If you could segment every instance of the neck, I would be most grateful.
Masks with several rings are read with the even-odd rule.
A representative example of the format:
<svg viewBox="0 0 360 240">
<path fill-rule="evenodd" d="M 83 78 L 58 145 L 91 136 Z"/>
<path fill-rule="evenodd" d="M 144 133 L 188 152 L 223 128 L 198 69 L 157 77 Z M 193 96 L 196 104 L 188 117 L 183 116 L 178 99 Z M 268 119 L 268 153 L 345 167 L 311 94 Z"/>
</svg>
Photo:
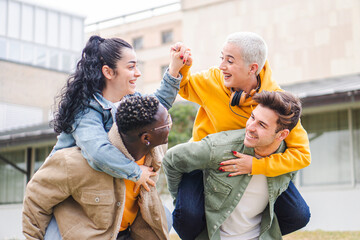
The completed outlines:
<svg viewBox="0 0 360 240">
<path fill-rule="evenodd" d="M 123 134 L 120 134 L 124 144 L 127 150 L 130 154 L 135 160 L 136 161 L 140 159 L 145 155 L 146 155 L 150 152 L 151 148 L 148 147 L 141 143 L 139 138 L 135 140 L 134 139 Z"/>
<path fill-rule="evenodd" d="M 274 142 L 272 145 L 264 147 L 255 147 L 254 150 L 256 159 L 257 158 L 262 158 L 267 157 L 276 152 L 280 145 L 280 143 L 278 143 Z"/>
<path fill-rule="evenodd" d="M 114 103 L 119 101 L 126 95 L 122 93 L 120 94 L 113 89 L 115 88 L 112 88 L 105 86 L 102 92 L 103 97 L 109 101 L 113 102 Z"/>
<path fill-rule="evenodd" d="M 246 80 L 246 86 L 238 88 L 235 88 L 233 89 L 237 91 L 242 90 L 246 92 L 246 93 L 250 93 L 252 89 L 256 89 L 256 88 L 258 84 L 256 74 L 255 76 L 254 74 L 250 76 L 248 80 Z"/>
</svg>

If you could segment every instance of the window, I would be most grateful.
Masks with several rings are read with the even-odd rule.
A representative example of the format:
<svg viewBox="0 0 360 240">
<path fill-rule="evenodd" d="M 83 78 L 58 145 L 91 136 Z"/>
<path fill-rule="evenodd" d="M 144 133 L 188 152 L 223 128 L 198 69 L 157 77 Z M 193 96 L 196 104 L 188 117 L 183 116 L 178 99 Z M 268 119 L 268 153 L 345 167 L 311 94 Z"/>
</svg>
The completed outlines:
<svg viewBox="0 0 360 240">
<path fill-rule="evenodd" d="M 8 36 L 15 38 L 19 38 L 20 36 L 20 4 L 21 3 L 9 1 L 8 24 Z"/>
<path fill-rule="evenodd" d="M 48 14 L 47 34 L 47 39 L 49 47 L 50 46 L 57 47 L 59 44 L 59 14 L 55 12 L 49 11 Z"/>
<path fill-rule="evenodd" d="M 52 150 L 52 147 L 50 146 L 44 146 L 46 147 L 41 147 L 33 149 L 35 150 L 35 160 L 34 173 L 39 169 Z"/>
<path fill-rule="evenodd" d="M 303 126 L 307 130 L 310 142 L 312 161 L 311 165 L 301 171 L 300 178 L 300 182 L 302 186 L 340 185 L 347 185 L 352 183 L 352 173 L 354 170 L 354 166 L 352 165 L 351 156 L 353 149 L 350 149 L 351 143 L 351 136 L 349 124 L 349 116 L 350 110 L 340 110 L 342 111 L 337 111 L 308 115 L 303 116 L 302 121 Z"/>
<path fill-rule="evenodd" d="M 171 30 L 167 30 L 169 31 L 163 31 L 162 34 L 162 42 L 163 44 L 167 43 L 171 43 L 173 40 L 173 31 Z"/>
<path fill-rule="evenodd" d="M 21 172 L 5 162 L 0 160 L 0 204 L 13 203 L 22 203 L 23 199 L 25 184 L 25 175 Z M 22 169 L 26 170 L 25 163 L 25 150 L 14 151 L 4 152 L 0 153 L 1 156 L 17 166 Z"/>
<path fill-rule="evenodd" d="M 5 0 L 0 0 L 0 35 L 5 35 L 6 33 L 7 17 L 7 1 Z"/>
<path fill-rule="evenodd" d="M 32 64 L 34 61 L 34 46 L 32 44 L 24 43 L 22 45 L 22 58 L 21 58 L 23 63 Z"/>
<path fill-rule="evenodd" d="M 23 5 L 22 8 L 22 16 L 21 21 L 22 19 L 21 34 L 21 39 L 24 40 L 29 41 L 33 41 L 33 33 L 34 27 L 33 29 L 34 24 L 34 20 L 33 22 L 34 16 L 33 7 L 27 5 Z"/>
<path fill-rule="evenodd" d="M 352 116 L 353 114 L 353 146 L 354 154 L 355 172 L 355 178 L 357 183 L 360 183 L 360 147 L 359 149 L 360 143 L 360 109 L 355 109 L 357 110 L 354 110 Z"/>
<path fill-rule="evenodd" d="M 61 15 L 60 18 L 60 47 L 64 49 L 70 49 L 71 33 L 71 19 L 70 17 L 65 15 Z"/>
<path fill-rule="evenodd" d="M 133 41 L 133 46 L 135 50 L 138 50 L 143 48 L 143 37 L 136 37 L 138 38 L 134 38 Z"/>
<path fill-rule="evenodd" d="M 84 28 L 82 20 L 77 18 L 73 18 L 72 23 L 72 35 L 71 33 L 72 41 L 72 50 L 77 51 L 81 50 L 83 47 L 83 39 L 82 39 Z"/>
<path fill-rule="evenodd" d="M 21 52 L 21 46 L 19 42 L 18 41 L 10 40 L 9 42 L 9 46 L 8 59 L 14 61 L 18 61 L 20 60 Z"/>
<path fill-rule="evenodd" d="M 45 44 L 46 42 L 46 14 L 45 10 L 38 8 L 36 8 L 35 11 L 35 42 L 41 44 Z"/>
<path fill-rule="evenodd" d="M 5 59 L 6 57 L 7 41 L 5 39 L 1 38 L 0 39 L 0 57 L 1 59 Z"/>
</svg>

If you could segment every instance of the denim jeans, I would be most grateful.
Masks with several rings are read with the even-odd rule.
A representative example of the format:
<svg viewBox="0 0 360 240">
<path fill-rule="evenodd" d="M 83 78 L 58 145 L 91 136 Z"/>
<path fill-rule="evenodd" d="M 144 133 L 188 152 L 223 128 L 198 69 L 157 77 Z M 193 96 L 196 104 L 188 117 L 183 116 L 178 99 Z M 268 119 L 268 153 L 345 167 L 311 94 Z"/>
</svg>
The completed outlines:
<svg viewBox="0 0 360 240">
<path fill-rule="evenodd" d="M 55 217 L 53 216 L 45 232 L 44 240 L 62 240 L 62 237 L 59 230 Z M 168 227 L 168 231 L 170 232 L 173 222 L 170 210 L 165 206 L 164 207 L 166 216 Z M 121 239 L 128 239 L 128 237 L 127 236 L 123 236 L 126 238 L 118 238 Z"/>
<path fill-rule="evenodd" d="M 206 225 L 204 205 L 204 195 L 203 174 L 201 170 L 196 170 L 188 174 L 184 174 L 178 190 L 175 208 L 173 212 L 173 226 L 182 240 L 193 240 L 202 232 Z M 310 211 L 308 206 L 292 182 L 290 182 L 288 189 L 279 196 L 275 203 L 275 212 L 277 216 L 280 228 L 283 235 L 293 232 L 307 225 L 310 219 Z"/>
</svg>

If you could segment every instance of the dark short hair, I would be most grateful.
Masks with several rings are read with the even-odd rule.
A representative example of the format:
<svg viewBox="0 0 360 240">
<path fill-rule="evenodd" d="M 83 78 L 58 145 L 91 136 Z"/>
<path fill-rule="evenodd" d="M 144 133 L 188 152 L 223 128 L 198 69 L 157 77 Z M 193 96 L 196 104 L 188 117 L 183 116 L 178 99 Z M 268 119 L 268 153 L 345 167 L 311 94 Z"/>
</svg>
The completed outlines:
<svg viewBox="0 0 360 240">
<path fill-rule="evenodd" d="M 123 100 L 121 102 L 117 110 L 116 117 L 116 123 L 118 127 L 118 131 L 125 134 L 129 131 L 141 128 L 156 121 L 155 116 L 158 111 L 159 107 L 159 102 L 157 98 L 152 96 L 130 96 L 132 97 L 127 97 Z"/>
<path fill-rule="evenodd" d="M 288 92 L 276 92 L 262 91 L 262 92 L 255 94 L 252 98 L 255 102 L 276 112 L 279 117 L 277 121 L 278 126 L 276 132 L 284 129 L 288 129 L 290 131 L 295 127 L 299 120 L 301 115 L 302 109 L 301 102 L 299 98 L 292 94 Z"/>
</svg>

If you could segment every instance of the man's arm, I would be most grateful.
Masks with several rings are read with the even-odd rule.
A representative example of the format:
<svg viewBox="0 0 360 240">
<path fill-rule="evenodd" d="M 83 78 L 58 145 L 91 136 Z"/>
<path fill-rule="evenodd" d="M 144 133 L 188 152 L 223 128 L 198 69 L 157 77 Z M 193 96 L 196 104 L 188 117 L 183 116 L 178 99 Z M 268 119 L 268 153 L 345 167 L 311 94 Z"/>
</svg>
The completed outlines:
<svg viewBox="0 0 360 240">
<path fill-rule="evenodd" d="M 207 169 L 210 163 L 211 151 L 210 143 L 208 138 L 204 138 L 204 139 L 198 142 L 192 142 L 188 143 L 180 144 L 170 149 L 166 154 L 163 160 L 163 165 L 167 180 L 169 191 L 176 200 L 179 185 L 181 181 L 183 173 L 188 173 L 194 170 L 199 169 Z"/>
<path fill-rule="evenodd" d="M 63 201 L 70 196 L 70 191 L 67 184 L 66 165 L 65 167 L 66 161 L 57 157 L 60 153 L 55 153 L 51 158 L 47 159 L 43 165 L 35 174 L 27 185 L 24 199 L 22 217 L 23 234 L 25 235 L 26 239 L 43 239 L 46 227 L 48 226 L 52 216 L 54 206 Z"/>
</svg>

